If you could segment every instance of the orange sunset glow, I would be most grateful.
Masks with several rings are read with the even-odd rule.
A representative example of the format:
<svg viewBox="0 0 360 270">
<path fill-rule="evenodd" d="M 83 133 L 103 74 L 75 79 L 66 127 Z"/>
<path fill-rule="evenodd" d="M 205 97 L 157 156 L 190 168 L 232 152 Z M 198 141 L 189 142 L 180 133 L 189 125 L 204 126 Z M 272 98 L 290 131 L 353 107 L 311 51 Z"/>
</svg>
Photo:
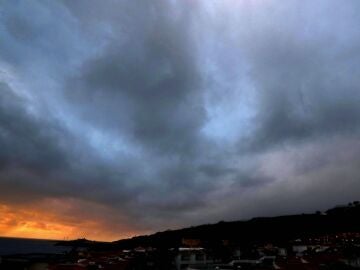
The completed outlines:
<svg viewBox="0 0 360 270">
<path fill-rule="evenodd" d="M 92 240 L 107 241 L 112 241 L 131 236 L 133 234 L 130 230 L 125 232 L 122 234 L 116 234 L 106 228 L 106 224 L 102 224 L 89 218 L 83 218 L 79 220 L 72 220 L 60 215 L 52 214 L 41 209 L 41 207 L 38 209 L 30 207 L 23 207 L 19 208 L 12 206 L 1 204 L 0 207 L 0 235 L 7 237 L 36 238 L 34 239 L 56 239 L 60 240 L 65 239 L 75 239 L 85 237 Z"/>
</svg>

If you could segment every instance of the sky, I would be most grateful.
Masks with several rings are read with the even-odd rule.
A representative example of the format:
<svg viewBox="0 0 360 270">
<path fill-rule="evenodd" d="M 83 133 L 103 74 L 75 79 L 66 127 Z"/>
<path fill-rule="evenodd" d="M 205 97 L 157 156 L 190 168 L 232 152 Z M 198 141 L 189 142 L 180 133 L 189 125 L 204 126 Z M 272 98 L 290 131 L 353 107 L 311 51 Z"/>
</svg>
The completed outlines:
<svg viewBox="0 0 360 270">
<path fill-rule="evenodd" d="M 130 1 L 62 0 L 3 0 L 0 6 L 0 236 L 62 239 L 85 238 L 110 241 L 153 232 L 227 220 L 248 219 L 254 217 L 314 212 L 360 199 L 360 2 L 356 0 L 286 0 L 134 0 Z"/>
</svg>

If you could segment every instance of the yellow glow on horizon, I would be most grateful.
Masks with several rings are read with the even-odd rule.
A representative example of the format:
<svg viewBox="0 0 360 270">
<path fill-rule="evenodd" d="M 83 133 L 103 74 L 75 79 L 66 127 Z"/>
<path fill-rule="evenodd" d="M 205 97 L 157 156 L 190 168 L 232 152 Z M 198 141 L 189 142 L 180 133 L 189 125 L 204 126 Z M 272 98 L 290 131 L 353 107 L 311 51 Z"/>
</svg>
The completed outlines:
<svg viewBox="0 0 360 270">
<path fill-rule="evenodd" d="M 32 238 L 37 239 L 53 239 L 57 240 L 70 239 L 75 239 L 85 237 L 92 240 L 105 241 L 113 241 L 133 235 L 131 232 L 126 232 L 122 236 L 115 232 L 110 231 L 101 224 L 95 220 L 92 220 L 79 218 L 79 220 L 73 219 L 69 221 L 68 219 L 58 215 L 46 212 L 43 210 L 30 207 L 26 209 L 8 205 L 0 204 L 0 236 L 7 237 Z"/>
<path fill-rule="evenodd" d="M 16 228 L 9 228 L 7 232 L 4 233 L 5 236 L 19 237 L 26 238 L 34 238 L 55 239 L 64 239 L 64 233 L 67 234 L 73 230 L 73 228 L 69 226 L 65 226 L 60 224 L 46 224 L 46 227 L 43 227 L 36 222 L 28 221 L 29 222 L 24 222 L 19 226 L 14 227 Z"/>
<path fill-rule="evenodd" d="M 0 220 L 0 235 L 8 237 L 34 238 L 53 239 L 63 239 L 65 235 L 70 235 L 74 231 L 74 227 L 51 221 L 52 217 L 36 211 L 28 209 L 24 210 L 20 210 L 6 205 L 0 205 L 0 214 L 2 218 Z"/>
</svg>

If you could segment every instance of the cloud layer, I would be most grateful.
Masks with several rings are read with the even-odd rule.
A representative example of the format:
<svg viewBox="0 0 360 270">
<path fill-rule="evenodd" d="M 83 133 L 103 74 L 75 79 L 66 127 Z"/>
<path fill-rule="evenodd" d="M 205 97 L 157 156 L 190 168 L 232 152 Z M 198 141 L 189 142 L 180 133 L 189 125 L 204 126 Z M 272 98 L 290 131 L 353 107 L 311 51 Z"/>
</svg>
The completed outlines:
<svg viewBox="0 0 360 270">
<path fill-rule="evenodd" d="M 288 1 L 279 5 L 278 1 L 164 1 L 65 1 L 40 1 L 29 4 L 25 1 L 5 1 L 0 7 L 0 149 L 0 202 L 9 219 L 0 224 L 0 233 L 28 236 L 29 226 L 41 237 L 85 236 L 98 239 L 114 239 L 135 234 L 222 220 L 311 211 L 358 199 L 360 192 L 359 166 L 360 158 L 359 130 L 360 126 L 360 60 L 359 5 L 356 0 L 343 3 L 336 1 Z M 31 209 L 33 216 L 24 214 L 24 209 Z M 43 218 L 35 225 L 34 216 Z M 46 222 L 52 224 L 46 234 Z M 68 233 L 58 233 L 66 227 Z"/>
</svg>

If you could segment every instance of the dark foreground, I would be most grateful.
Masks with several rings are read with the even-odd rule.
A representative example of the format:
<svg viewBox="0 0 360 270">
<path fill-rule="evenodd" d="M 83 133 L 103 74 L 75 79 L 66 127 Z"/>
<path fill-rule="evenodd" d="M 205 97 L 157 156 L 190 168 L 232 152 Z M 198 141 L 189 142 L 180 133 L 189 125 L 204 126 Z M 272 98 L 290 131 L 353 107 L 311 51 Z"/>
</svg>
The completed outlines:
<svg viewBox="0 0 360 270">
<path fill-rule="evenodd" d="M 248 221 L 238 222 L 222 222 L 212 225 L 206 225 L 179 230 L 165 232 L 108 243 L 94 242 L 83 239 L 56 243 L 49 241 L 9 239 L 0 239 L 0 270 L 25 269 L 29 270 L 96 269 L 160 270 L 203 269 L 209 270 L 222 269 L 251 269 L 255 270 L 270 269 L 289 269 L 293 270 L 302 269 L 306 270 L 329 269 L 339 270 L 344 269 L 360 269 L 360 205 L 357 201 L 348 205 L 331 209 L 324 213 L 270 218 L 259 218 Z"/>
</svg>

